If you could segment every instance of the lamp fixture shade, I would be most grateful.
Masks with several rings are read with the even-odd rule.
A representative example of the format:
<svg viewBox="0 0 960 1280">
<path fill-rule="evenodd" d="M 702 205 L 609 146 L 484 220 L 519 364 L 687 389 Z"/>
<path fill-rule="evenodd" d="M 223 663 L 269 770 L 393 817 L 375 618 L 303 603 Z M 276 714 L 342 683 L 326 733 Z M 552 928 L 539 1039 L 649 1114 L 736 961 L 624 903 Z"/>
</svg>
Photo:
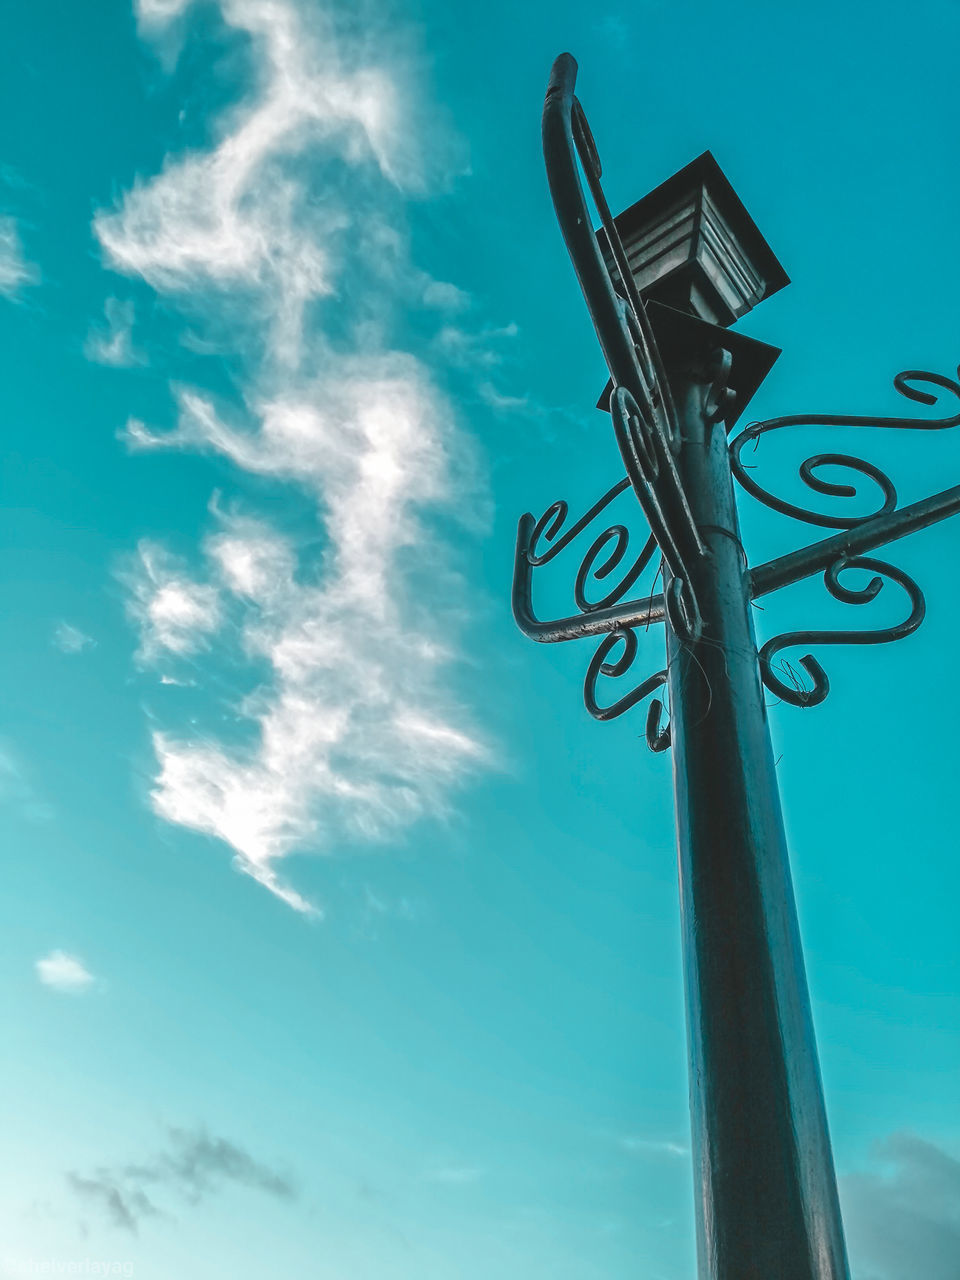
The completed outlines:
<svg viewBox="0 0 960 1280">
<path fill-rule="evenodd" d="M 614 219 L 637 287 L 644 298 L 655 300 L 726 328 L 760 302 L 789 283 L 788 276 L 712 155 L 708 150 Z M 603 229 L 596 234 L 614 280 L 618 277 Z"/>
</svg>

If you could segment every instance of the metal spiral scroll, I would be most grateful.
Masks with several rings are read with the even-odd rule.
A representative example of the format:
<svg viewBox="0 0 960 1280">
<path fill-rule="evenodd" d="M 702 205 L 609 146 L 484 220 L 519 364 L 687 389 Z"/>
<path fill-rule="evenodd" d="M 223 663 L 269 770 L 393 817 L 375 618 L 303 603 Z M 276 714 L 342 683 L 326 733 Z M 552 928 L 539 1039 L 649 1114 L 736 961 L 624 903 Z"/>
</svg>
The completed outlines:
<svg viewBox="0 0 960 1280">
<path fill-rule="evenodd" d="M 655 537 L 649 535 L 639 553 L 615 587 L 598 600 L 590 601 L 585 597 L 588 579 L 603 580 L 618 569 L 627 557 L 630 535 L 625 525 L 613 523 L 596 537 L 582 558 L 576 577 L 574 590 L 577 606 L 584 615 L 610 606 L 621 600 L 633 586 L 658 549 Z M 633 627 L 619 627 L 603 637 L 588 667 L 584 687 L 585 706 L 591 716 L 602 721 L 613 719 L 629 710 L 666 682 L 667 671 L 657 672 L 609 706 L 601 706 L 596 699 L 596 684 L 600 676 L 619 678 L 626 674 L 636 657 L 639 644 Z M 525 555 L 530 567 L 538 567 L 552 560 L 586 529 L 613 500 L 632 485 L 626 477 L 613 487 L 563 533 L 569 510 L 567 502 L 560 500 L 549 506 L 532 528 Z M 662 700 L 654 699 L 650 704 L 645 737 L 652 751 L 666 750 L 670 742 L 669 726 L 661 727 L 663 708 Z M 611 652 L 621 642 L 624 650 L 616 660 L 607 661 Z M 539 551 L 541 539 L 550 545 Z"/>
<path fill-rule="evenodd" d="M 939 419 L 900 417 L 875 417 L 844 415 L 790 415 L 751 424 L 732 441 L 730 447 L 731 470 L 743 488 L 766 506 L 806 523 L 826 528 L 847 529 L 897 509 L 897 495 L 892 481 L 879 468 L 864 460 L 846 454 L 828 453 L 817 454 L 805 460 L 798 471 L 808 489 L 831 497 L 854 498 L 859 493 L 855 485 L 834 483 L 820 477 L 816 471 L 823 466 L 844 467 L 874 481 L 882 493 L 882 504 L 871 512 L 855 516 L 819 513 L 788 502 L 767 491 L 752 478 L 741 457 L 744 446 L 770 431 L 796 425 L 847 427 L 868 427 L 934 430 L 949 428 L 960 424 L 960 411 L 952 416 Z M 918 403 L 935 405 L 939 396 L 912 386 L 913 382 L 926 382 L 960 397 L 960 381 L 930 371 L 908 370 L 895 375 L 894 386 L 900 394 Z"/>
<path fill-rule="evenodd" d="M 617 586 L 599 600 L 588 601 L 585 594 L 586 584 L 591 575 L 597 580 L 605 579 L 621 565 L 629 545 L 629 532 L 624 525 L 614 524 L 599 535 L 585 554 L 576 575 L 574 593 L 578 609 L 584 613 L 607 607 L 620 601 L 634 585 L 652 558 L 657 548 L 656 540 L 650 534 L 636 559 Z M 532 532 L 526 558 L 531 567 L 538 567 L 550 561 L 575 539 L 615 498 L 631 486 L 626 478 L 614 486 L 561 536 L 557 537 L 568 515 L 568 505 L 563 499 L 553 503 L 538 520 Z M 595 567 L 600 554 L 611 542 L 615 544 L 599 568 Z M 536 549 L 542 536 L 551 544 L 541 554 Z"/>
<path fill-rule="evenodd" d="M 829 693 L 829 680 L 823 668 L 814 656 L 807 654 L 798 661 L 812 681 L 812 688 L 804 689 L 798 681 L 787 683 L 773 671 L 773 656 L 788 648 L 809 644 L 870 644 L 883 643 L 903 638 L 917 629 L 924 618 L 925 606 L 923 594 L 915 582 L 903 571 L 885 562 L 867 557 L 840 558 L 826 569 L 824 579 L 828 591 L 836 599 L 845 603 L 863 605 L 875 599 L 884 585 L 883 578 L 890 578 L 904 589 L 911 603 L 911 613 L 905 621 L 895 626 L 876 630 L 829 631 L 799 630 L 782 634 L 765 643 L 759 653 L 761 678 L 768 689 L 786 702 L 799 707 L 808 707 L 820 704 Z M 862 588 L 847 587 L 840 582 L 839 575 L 849 569 L 869 570 L 876 575 Z"/>
<path fill-rule="evenodd" d="M 631 709 L 655 690 L 666 683 L 668 676 L 667 670 L 660 670 L 609 706 L 600 706 L 596 699 L 596 684 L 599 676 L 618 678 L 624 676 L 634 662 L 638 648 L 636 633 L 632 628 L 622 628 L 604 637 L 589 664 L 584 683 L 584 701 L 589 714 L 599 721 L 610 720 Z M 649 706 L 645 734 L 648 745 L 653 752 L 662 752 L 670 746 L 670 726 L 661 727 L 663 704 L 660 699 L 654 699 Z M 609 654 L 621 642 L 624 650 L 614 661 L 608 661 Z"/>
</svg>

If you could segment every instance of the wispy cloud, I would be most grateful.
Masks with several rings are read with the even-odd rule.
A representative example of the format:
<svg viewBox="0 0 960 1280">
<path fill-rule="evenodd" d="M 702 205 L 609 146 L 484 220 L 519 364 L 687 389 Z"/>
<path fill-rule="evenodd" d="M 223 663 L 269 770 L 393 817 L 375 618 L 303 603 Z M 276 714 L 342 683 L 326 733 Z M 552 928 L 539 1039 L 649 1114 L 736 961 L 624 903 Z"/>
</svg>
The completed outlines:
<svg viewBox="0 0 960 1280">
<path fill-rule="evenodd" d="M 79 957 L 60 950 L 55 950 L 35 962 L 35 970 L 40 983 L 57 991 L 69 994 L 80 994 L 90 989 L 94 982 L 94 976 Z"/>
<path fill-rule="evenodd" d="M 134 305 L 132 301 L 111 297 L 104 304 L 104 323 L 93 327 L 89 333 L 84 345 L 84 352 L 88 359 L 95 362 L 116 367 L 127 367 L 143 363 L 143 356 L 135 350 L 133 345 Z"/>
<path fill-rule="evenodd" d="M 24 286 L 36 282 L 39 274 L 35 266 L 27 261 L 24 255 L 20 236 L 16 220 L 8 215 L 1 215 L 0 220 L 0 294 L 10 299 L 16 299 Z"/>
<path fill-rule="evenodd" d="M 439 331 L 434 340 L 436 348 L 450 363 L 462 368 L 490 368 L 500 364 L 504 357 L 504 344 L 512 342 L 517 336 L 519 331 L 515 322 L 503 326 L 469 329 L 455 324 L 446 324 Z"/>
<path fill-rule="evenodd" d="M 368 926 L 387 919 L 411 922 L 417 920 L 421 914 L 421 906 L 417 901 L 405 895 L 394 897 L 375 890 L 368 883 L 362 886 L 362 909 L 365 922 Z"/>
<path fill-rule="evenodd" d="M 100 1170 L 89 1176 L 72 1173 L 67 1174 L 68 1185 L 82 1202 L 99 1210 L 113 1226 L 136 1233 L 143 1218 L 159 1216 L 157 1208 L 139 1188 L 129 1188 L 115 1183 L 108 1171 Z"/>
<path fill-rule="evenodd" d="M 172 1128 L 168 1131 L 166 1145 L 160 1152 L 141 1163 L 132 1163 L 116 1167 L 102 1167 L 87 1173 L 70 1172 L 66 1176 L 69 1187 L 82 1202 L 98 1210 L 113 1226 L 136 1233 L 144 1220 L 165 1215 L 162 1206 L 172 1193 L 176 1201 L 196 1205 L 232 1186 L 260 1192 L 280 1200 L 294 1200 L 298 1191 L 290 1179 L 252 1156 L 245 1149 L 226 1139 L 210 1135 L 207 1131 Z"/>
<path fill-rule="evenodd" d="M 481 400 L 490 407 L 499 412 L 526 410 L 530 409 L 530 400 L 528 396 L 514 396 L 500 392 L 490 381 L 483 381 L 478 385 L 477 392 Z"/>
<path fill-rule="evenodd" d="M 65 621 L 60 621 L 53 632 L 53 644 L 64 653 L 70 655 L 78 654 L 96 646 L 96 641 L 77 627 Z"/>
<path fill-rule="evenodd" d="M 841 1200 L 852 1261 L 858 1280 L 955 1280 L 960 1272 L 960 1159 L 935 1144 L 907 1131 L 890 1136 L 876 1148 L 872 1167 L 841 1179 Z"/>
<path fill-rule="evenodd" d="M 203 549 L 205 570 L 197 577 L 154 544 L 144 544 L 128 579 L 145 662 L 231 644 L 270 675 L 239 706 L 258 732 L 246 745 L 170 730 L 154 735 L 158 772 L 151 799 L 159 816 L 228 842 L 240 867 L 300 912 L 315 908 L 279 878 L 276 862 L 295 849 L 327 849 L 346 839 L 386 837 L 422 815 L 444 813 L 450 788 L 486 753 L 445 684 L 460 589 L 431 523 L 471 487 L 469 451 L 433 374 L 422 361 L 386 342 L 391 306 L 416 304 L 450 314 L 469 302 L 454 284 L 431 281 L 407 259 L 402 227 L 404 189 L 424 187 L 425 173 L 413 148 L 403 61 L 339 39 L 319 8 L 302 9 L 288 0 L 219 0 L 223 21 L 251 37 L 256 89 L 221 120 L 212 149 L 167 159 L 159 176 L 136 184 L 115 210 L 98 214 L 94 225 L 109 262 L 178 300 L 211 332 L 243 332 L 247 357 L 241 404 L 228 404 L 197 388 L 177 388 L 178 424 L 163 435 L 138 420 L 126 425 L 130 448 L 203 450 L 221 455 L 240 471 L 298 486 L 315 498 L 322 554 L 318 562 L 284 529 L 247 515 L 221 513 Z M 140 18 L 152 32 L 189 8 L 188 0 L 140 0 Z"/>
<path fill-rule="evenodd" d="M 146 663 L 166 654 L 183 655 L 195 653 L 207 646 L 210 635 L 221 625 L 221 611 L 219 593 L 215 587 L 191 579 L 179 561 L 158 544 L 145 540 L 139 545 L 136 559 L 122 576 L 129 587 L 128 612 L 139 625 L 142 638 L 140 656 Z"/>
<path fill-rule="evenodd" d="M 0 738 L 0 806 L 6 805 L 28 821 L 42 823 L 50 820 L 54 810 L 38 793 L 29 774 L 29 770 L 12 744 Z"/>
<path fill-rule="evenodd" d="M 689 1156 L 690 1152 L 689 1147 L 682 1143 L 670 1140 L 645 1138 L 635 1135 L 623 1135 L 618 1138 L 618 1145 L 625 1151 L 635 1154 L 645 1154 L 680 1158 Z"/>
<path fill-rule="evenodd" d="M 445 282 L 428 279 L 424 283 L 422 299 L 426 306 L 450 312 L 457 312 L 466 309 L 470 304 L 470 297 L 466 292 L 450 282 Z"/>
<path fill-rule="evenodd" d="M 302 351 L 306 310 L 311 302 L 334 291 L 337 266 L 330 238 L 350 225 L 350 212 L 322 200 L 311 200 L 310 179 L 301 162 L 320 147 L 359 167 L 374 163 L 387 180 L 402 185 L 418 176 L 402 131 L 397 89 L 389 73 L 375 65 L 354 67 L 320 8 L 311 10 L 309 24 L 296 4 L 279 0 L 219 0 L 223 22 L 251 37 L 258 62 L 259 93 L 242 109 L 232 114 L 219 143 L 210 150 L 168 160 L 160 176 L 132 188 L 118 211 L 98 214 L 94 228 L 114 265 L 169 293 L 194 293 L 200 282 L 220 291 L 242 290 L 268 336 L 274 356 L 294 364 Z M 153 29 L 190 6 L 187 0 L 181 3 L 140 0 L 139 11 Z"/>
</svg>

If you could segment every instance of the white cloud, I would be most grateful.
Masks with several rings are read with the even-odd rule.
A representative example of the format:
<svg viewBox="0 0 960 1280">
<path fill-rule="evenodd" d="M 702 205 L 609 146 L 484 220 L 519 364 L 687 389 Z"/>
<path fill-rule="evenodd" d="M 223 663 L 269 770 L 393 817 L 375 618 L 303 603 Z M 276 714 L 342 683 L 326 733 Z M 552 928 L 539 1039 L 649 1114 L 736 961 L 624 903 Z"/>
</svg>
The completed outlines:
<svg viewBox="0 0 960 1280">
<path fill-rule="evenodd" d="M 955 1280 L 960 1272 L 960 1161 L 941 1147 L 914 1134 L 901 1131 L 877 1146 L 871 1168 L 842 1178 L 840 1189 L 851 1260 L 858 1280 Z"/>
<path fill-rule="evenodd" d="M 446 787 L 483 758 L 483 746 L 454 720 L 436 687 L 435 674 L 448 657 L 444 647 L 405 620 L 403 602 L 397 599 L 401 553 L 417 536 L 410 516 L 388 496 L 414 487 L 391 452 L 373 448 L 330 462 L 335 472 L 350 461 L 342 495 L 330 487 L 329 549 L 319 582 L 298 581 L 294 545 L 265 523 L 221 517 L 224 527 L 207 542 L 208 564 L 220 595 L 230 594 L 244 652 L 269 663 L 273 679 L 246 707 L 259 730 L 255 747 L 244 752 L 207 741 L 187 741 L 159 732 L 153 741 L 161 769 L 152 795 L 156 811 L 167 819 L 226 840 L 236 850 L 240 867 L 300 911 L 309 906 L 276 878 L 275 861 L 299 846 L 327 847 L 340 835 L 367 838 L 385 837 L 422 814 L 443 812 Z M 150 614 L 143 612 L 146 650 L 157 650 Z M 286 469 L 293 463 L 281 452 L 267 454 Z M 402 432 L 388 437 L 401 450 L 406 442 Z M 416 483 L 430 487 L 425 469 Z"/>
<path fill-rule="evenodd" d="M 182 14 L 191 4 L 193 0 L 137 0 L 135 6 L 138 18 L 146 27 L 155 24 L 161 25 Z"/>
<path fill-rule="evenodd" d="M 423 301 L 426 306 L 446 311 L 463 311 L 470 305 L 470 295 L 452 283 L 433 280 L 428 280 L 425 285 L 423 293 Z"/>
<path fill-rule="evenodd" d="M 23 286 L 35 282 L 38 277 L 37 269 L 25 259 L 17 226 L 15 219 L 9 216 L 0 216 L 0 294 L 10 299 L 15 299 Z"/>
<path fill-rule="evenodd" d="M 35 968 L 39 981 L 44 985 L 61 992 L 72 994 L 79 994 L 90 988 L 94 981 L 93 976 L 79 958 L 60 950 L 55 950 L 36 961 Z"/>
<path fill-rule="evenodd" d="M 528 396 L 514 396 L 500 392 L 491 382 L 481 382 L 477 389 L 480 399 L 494 410 L 506 412 L 530 408 L 530 401 Z"/>
<path fill-rule="evenodd" d="M 302 355 L 305 314 L 310 302 L 333 292 L 335 268 L 323 238 L 345 226 L 345 214 L 328 202 L 311 199 L 310 181 L 297 167 L 311 147 L 333 147 L 355 165 L 374 164 L 389 181 L 402 185 L 416 176 L 400 131 L 396 85 L 382 69 L 368 66 L 348 67 L 319 8 L 306 23 L 296 5 L 278 0 L 219 0 L 224 22 L 253 38 L 262 88 L 250 104 L 229 116 L 229 126 L 214 149 L 168 160 L 160 175 L 131 189 L 118 211 L 98 213 L 93 227 L 113 265 L 167 292 L 192 293 L 203 283 L 217 290 L 244 289 L 268 333 L 272 354 L 285 364 L 296 365 Z M 152 0 L 139 6 L 141 16 L 155 26 L 187 8 L 189 4 Z"/>
<path fill-rule="evenodd" d="M 220 625 L 221 613 L 218 593 L 214 587 L 191 580 L 173 556 L 158 544 L 145 540 L 139 544 L 137 562 L 125 576 L 129 588 L 128 611 L 141 628 L 141 658 L 148 662 L 165 653 L 184 655 L 198 652 L 207 646 L 210 636 Z"/>
<path fill-rule="evenodd" d="M 315 499 L 321 555 L 311 557 L 290 533 L 260 519 L 213 510 L 218 524 L 205 543 L 206 572 L 195 576 L 155 544 L 144 543 L 128 580 L 144 663 L 233 644 L 266 675 L 237 708 L 254 730 L 242 745 L 185 731 L 161 730 L 153 736 L 158 768 L 151 801 L 160 817 L 227 841 L 240 868 L 301 912 L 315 908 L 278 877 L 277 862 L 297 849 L 329 850 L 345 840 L 387 837 L 418 817 L 444 813 L 450 787 L 485 758 L 484 749 L 444 685 L 458 586 L 430 526 L 431 512 L 462 499 L 466 445 L 429 370 L 413 356 L 383 345 L 384 324 L 371 322 L 367 273 L 373 270 L 377 312 L 390 310 L 390 294 L 449 311 L 467 303 L 455 285 L 431 283 L 406 260 L 400 188 L 420 181 L 410 150 L 398 69 L 371 64 L 369 49 L 338 44 L 318 9 L 302 10 L 288 0 L 219 0 L 225 23 L 249 34 L 256 60 L 256 90 L 224 118 L 212 149 L 167 159 L 160 174 L 129 191 L 116 211 L 98 214 L 94 228 L 112 265 L 175 297 L 216 331 L 251 325 L 263 341 L 248 344 L 243 405 L 228 406 L 198 389 L 178 388 L 178 425 L 165 435 L 131 419 L 124 435 L 132 449 L 180 448 L 217 453 L 243 472 L 296 485 Z M 336 345 L 319 329 L 314 301 L 335 296 Z M 141 1 L 140 18 L 156 26 L 188 5 Z"/>
<path fill-rule="evenodd" d="M 519 330 L 517 325 L 512 322 L 504 326 L 483 328 L 477 331 L 471 331 L 452 324 L 442 326 L 435 339 L 436 347 L 450 363 L 463 368 L 489 368 L 502 363 L 504 343 L 508 343 L 518 336 Z"/>
<path fill-rule="evenodd" d="M 77 627 L 65 621 L 60 621 L 54 630 L 53 641 L 54 645 L 64 653 L 70 655 L 78 654 L 96 646 L 96 641 Z"/>
<path fill-rule="evenodd" d="M 104 306 L 105 324 L 90 331 L 83 347 L 88 360 L 116 367 L 126 367 L 142 363 L 144 359 L 133 349 L 132 334 L 134 319 L 134 306 L 132 301 L 112 297 L 107 299 Z"/>
</svg>

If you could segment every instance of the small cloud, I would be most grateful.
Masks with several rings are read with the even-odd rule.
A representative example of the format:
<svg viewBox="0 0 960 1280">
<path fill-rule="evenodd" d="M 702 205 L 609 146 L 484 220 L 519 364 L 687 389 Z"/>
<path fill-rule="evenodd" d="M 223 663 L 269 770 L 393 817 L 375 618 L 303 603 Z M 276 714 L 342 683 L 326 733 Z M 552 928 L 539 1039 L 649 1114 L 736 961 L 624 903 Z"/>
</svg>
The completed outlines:
<svg viewBox="0 0 960 1280">
<path fill-rule="evenodd" d="M 84 353 L 89 360 L 114 367 L 127 367 L 144 363 L 143 357 L 134 350 L 132 340 L 134 317 L 134 307 L 132 301 L 112 297 L 107 299 L 104 308 L 106 324 L 90 331 L 84 346 Z"/>
<path fill-rule="evenodd" d="M 111 1225 L 135 1234 L 144 1219 L 164 1215 L 157 1203 L 167 1193 L 172 1193 L 182 1202 L 195 1206 L 232 1185 L 263 1193 L 280 1200 L 291 1201 L 297 1197 L 297 1189 L 289 1178 L 256 1159 L 236 1143 L 211 1135 L 202 1129 L 189 1130 L 170 1128 L 164 1148 L 143 1162 L 115 1167 L 101 1167 L 88 1174 L 66 1173 L 68 1186 L 83 1201 L 99 1209 Z"/>
<path fill-rule="evenodd" d="M 159 1216 L 159 1212 L 144 1192 L 136 1188 L 129 1188 L 117 1183 L 113 1175 L 107 1170 L 99 1170 L 88 1176 L 71 1173 L 66 1174 L 68 1184 L 80 1199 L 99 1209 L 110 1224 L 120 1229 L 136 1234 L 141 1220 L 146 1217 Z"/>
<path fill-rule="evenodd" d="M 62 620 L 55 629 L 53 637 L 53 644 L 65 654 L 78 654 L 96 646 L 96 641 L 78 628 Z"/>
<path fill-rule="evenodd" d="M 470 296 L 467 292 L 448 282 L 430 280 L 425 286 L 422 298 L 424 305 L 428 307 L 451 312 L 462 311 L 468 308 L 470 304 Z"/>
<path fill-rule="evenodd" d="M 94 983 L 94 977 L 79 958 L 60 950 L 56 950 L 36 961 L 35 966 L 38 979 L 44 985 L 61 992 L 72 994 L 78 994 L 87 990 Z"/>
<path fill-rule="evenodd" d="M 462 368 L 487 368 L 500 364 L 503 358 L 502 344 L 516 338 L 519 332 L 518 326 L 512 322 L 504 326 L 496 327 L 489 326 L 477 331 L 470 331 L 452 324 L 444 325 L 434 339 L 435 347 L 449 364 Z"/>
<path fill-rule="evenodd" d="M 907 1131 L 892 1135 L 876 1147 L 871 1167 L 841 1179 L 841 1194 L 847 1238 L 856 1273 L 871 1280 L 958 1280 L 960 1261 L 960 1160 L 938 1145 Z"/>
<path fill-rule="evenodd" d="M 0 294 L 12 300 L 17 298 L 22 287 L 36 282 L 39 277 L 36 268 L 25 260 L 16 221 L 11 216 L 0 216 Z"/>
<path fill-rule="evenodd" d="M 648 1139 L 633 1135 L 623 1135 L 618 1140 L 618 1144 L 622 1149 L 631 1153 L 641 1153 L 673 1157 L 687 1157 L 691 1154 L 689 1147 L 676 1141 Z"/>
<path fill-rule="evenodd" d="M 281 1200 L 295 1200 L 297 1191 L 290 1179 L 252 1157 L 247 1151 L 227 1139 L 209 1135 L 206 1131 L 174 1128 L 169 1131 L 169 1147 L 147 1171 L 130 1169 L 128 1173 L 149 1171 L 156 1180 L 174 1185 L 191 1203 L 197 1203 L 229 1182 L 262 1192 Z"/>
<path fill-rule="evenodd" d="M 482 382 L 478 388 L 478 395 L 482 401 L 497 411 L 511 411 L 529 408 L 529 398 L 525 396 L 517 397 L 499 392 L 490 382 Z"/>
<path fill-rule="evenodd" d="M 174 18 L 181 15 L 188 6 L 191 0 L 136 0 L 134 7 L 139 21 L 145 25 L 155 24 L 160 25 L 170 21 Z"/>
<path fill-rule="evenodd" d="M 127 610 L 139 625 L 141 633 L 140 657 L 145 661 L 153 661 L 164 652 L 182 656 L 195 653 L 205 648 L 209 636 L 219 628 L 221 621 L 219 594 L 216 588 L 190 579 L 172 555 L 160 546 L 143 540 L 138 547 L 138 562 L 126 576 L 131 592 Z"/>
</svg>

